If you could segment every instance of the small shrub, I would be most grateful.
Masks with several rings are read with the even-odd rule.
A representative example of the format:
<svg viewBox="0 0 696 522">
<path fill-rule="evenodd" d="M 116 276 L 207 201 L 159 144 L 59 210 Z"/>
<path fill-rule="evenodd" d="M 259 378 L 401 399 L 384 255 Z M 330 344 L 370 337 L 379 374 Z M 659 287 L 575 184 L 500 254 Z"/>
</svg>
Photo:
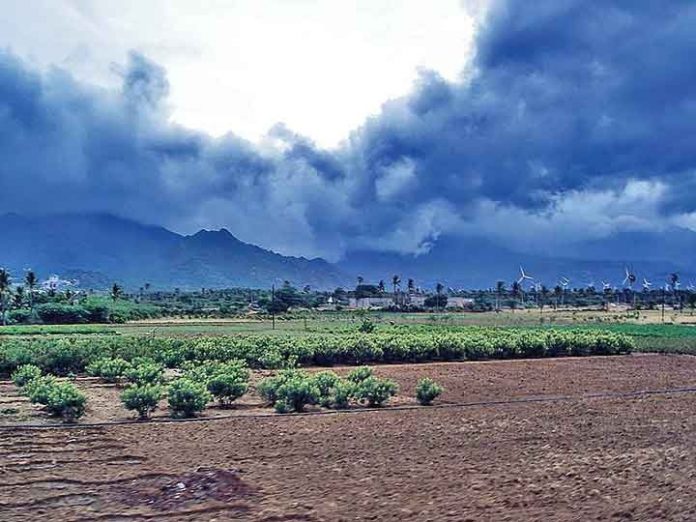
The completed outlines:
<svg viewBox="0 0 696 522">
<path fill-rule="evenodd" d="M 17 370 L 12 374 L 11 378 L 16 386 L 22 388 L 31 381 L 40 377 L 41 377 L 42 373 L 41 369 L 37 366 L 30 364 L 26 364 L 17 368 Z"/>
<path fill-rule="evenodd" d="M 163 388 L 158 385 L 150 385 L 147 384 L 139 386 L 132 386 L 125 390 L 121 395 L 121 400 L 126 409 L 135 411 L 139 414 L 139 419 L 143 420 L 147 419 L 156 408 L 163 395 Z"/>
<path fill-rule="evenodd" d="M 319 389 L 313 379 L 302 376 L 297 376 L 286 381 L 277 388 L 276 395 L 276 411 L 278 408 L 278 403 L 281 403 L 281 408 L 288 411 L 303 412 L 306 405 L 315 404 L 319 401 L 320 395 Z"/>
<path fill-rule="evenodd" d="M 48 412 L 52 415 L 62 417 L 65 423 L 72 423 L 84 415 L 87 398 L 74 384 L 67 382 L 57 382 L 50 386 L 48 393 L 48 398 L 46 406 Z"/>
<path fill-rule="evenodd" d="M 386 379 L 380 379 L 372 376 L 363 380 L 356 385 L 355 395 L 358 400 L 362 403 L 366 402 L 369 407 L 381 407 L 393 396 L 398 392 L 398 386 L 393 381 Z"/>
<path fill-rule="evenodd" d="M 277 391 L 283 384 L 294 378 L 307 378 L 307 374 L 301 370 L 293 369 L 287 369 L 281 371 L 274 376 L 263 379 L 256 387 L 256 392 L 267 404 L 272 405 L 278 400 Z"/>
<path fill-rule="evenodd" d="M 125 371 L 125 375 L 129 382 L 139 385 L 146 385 L 144 384 L 154 385 L 161 384 L 164 379 L 163 373 L 164 369 L 161 365 L 152 361 L 144 360 L 143 361 L 139 361 Z"/>
<path fill-rule="evenodd" d="M 353 383 L 358 384 L 364 381 L 369 378 L 373 377 L 373 370 L 366 366 L 355 368 L 355 369 L 351 371 L 347 377 L 349 381 Z"/>
<path fill-rule="evenodd" d="M 248 386 L 248 375 L 236 373 L 221 373 L 215 375 L 208 380 L 207 386 L 207 390 L 219 401 L 221 406 L 228 406 L 234 401 L 246 393 Z"/>
<path fill-rule="evenodd" d="M 26 384 L 23 391 L 34 405 L 35 404 L 47 405 L 49 400 L 50 393 L 57 383 L 55 377 L 51 376 L 43 376 L 34 379 Z"/>
<path fill-rule="evenodd" d="M 376 327 L 375 323 L 370 319 L 369 318 L 365 318 L 362 322 L 358 329 L 359 332 L 364 333 L 372 333 L 375 331 Z"/>
<path fill-rule="evenodd" d="M 132 369 L 130 363 L 120 358 L 102 358 L 91 363 L 86 367 L 86 371 L 89 375 L 102 378 L 105 382 L 112 383 L 118 382 L 122 378 Z"/>
<path fill-rule="evenodd" d="M 181 378 L 176 380 L 169 386 L 168 395 L 168 402 L 172 417 L 193 417 L 197 413 L 203 410 L 212 398 L 204 385 L 186 378 Z"/>
<path fill-rule="evenodd" d="M 339 381 L 340 379 L 337 374 L 331 371 L 323 371 L 315 374 L 312 379 L 314 383 L 319 391 L 319 403 L 321 406 L 328 407 L 332 401 L 332 390 Z"/>
<path fill-rule="evenodd" d="M 292 407 L 291 406 L 287 401 L 283 400 L 277 400 L 274 404 L 274 408 L 276 412 L 282 414 L 286 413 L 290 413 L 292 411 Z"/>
<path fill-rule="evenodd" d="M 439 396 L 443 392 L 443 388 L 430 378 L 424 378 L 418 381 L 416 392 L 416 397 L 419 403 L 424 406 L 432 404 L 432 401 Z"/>
<path fill-rule="evenodd" d="M 347 380 L 339 380 L 333 386 L 330 405 L 336 409 L 347 409 L 354 394 L 355 390 L 355 384 Z"/>
</svg>

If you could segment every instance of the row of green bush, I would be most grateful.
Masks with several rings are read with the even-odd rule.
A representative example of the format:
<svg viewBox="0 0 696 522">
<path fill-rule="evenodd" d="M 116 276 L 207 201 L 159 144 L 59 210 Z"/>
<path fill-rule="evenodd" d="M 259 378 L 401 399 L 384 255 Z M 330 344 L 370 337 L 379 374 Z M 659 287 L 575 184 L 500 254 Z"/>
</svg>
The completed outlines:
<svg viewBox="0 0 696 522">
<path fill-rule="evenodd" d="M 241 360 L 226 363 L 208 362 L 201 365 L 189 365 L 183 375 L 165 386 L 163 368 L 153 361 L 142 360 L 131 363 L 121 359 L 100 359 L 89 366 L 90 373 L 110 382 L 126 380 L 130 383 L 121 396 L 122 403 L 129 410 L 135 411 L 141 420 L 147 419 L 166 395 L 171 416 L 176 418 L 191 417 L 204 409 L 214 396 L 225 408 L 248 391 L 250 371 Z M 312 375 L 299 369 L 287 369 L 261 381 L 257 387 L 256 393 L 279 413 L 302 412 L 308 404 L 344 410 L 353 402 L 381 408 L 399 389 L 392 380 L 377 378 L 370 367 L 360 367 L 352 371 L 345 379 L 330 371 L 319 372 Z M 85 414 L 86 396 L 71 382 L 59 381 L 53 376 L 43 374 L 39 367 L 29 364 L 19 367 L 12 375 L 13 381 L 29 398 L 32 403 L 41 404 L 51 415 L 62 417 L 65 422 L 74 422 Z M 421 405 L 428 405 L 442 392 L 442 388 L 430 379 L 422 379 L 418 384 L 416 396 Z"/>
<path fill-rule="evenodd" d="M 25 365 L 18 368 L 12 376 L 14 382 L 29 399 L 32 403 L 42 405 L 50 415 L 61 418 L 68 423 L 74 422 L 84 415 L 87 400 L 85 395 L 71 382 L 59 381 L 54 377 L 49 375 L 42 375 L 41 369 L 33 365 Z"/>
<path fill-rule="evenodd" d="M 23 364 L 35 364 L 47 372 L 63 375 L 82 372 L 91 362 L 104 357 L 119 357 L 127 361 L 143 357 L 148 357 L 168 367 L 178 368 L 189 362 L 242 360 L 251 368 L 278 368 L 286 366 L 289 360 L 304 366 L 329 366 L 337 364 L 350 364 L 466 360 L 595 355 L 611 355 L 629 352 L 633 347 L 633 340 L 626 335 L 598 330 L 527 330 L 472 328 L 468 331 L 440 334 L 425 333 L 411 334 L 393 334 L 385 333 L 332 335 L 328 334 L 283 338 L 265 335 L 190 338 L 186 339 L 119 336 L 104 336 L 53 338 L 9 338 L 0 340 L 0 375 L 7 375 Z"/>
</svg>

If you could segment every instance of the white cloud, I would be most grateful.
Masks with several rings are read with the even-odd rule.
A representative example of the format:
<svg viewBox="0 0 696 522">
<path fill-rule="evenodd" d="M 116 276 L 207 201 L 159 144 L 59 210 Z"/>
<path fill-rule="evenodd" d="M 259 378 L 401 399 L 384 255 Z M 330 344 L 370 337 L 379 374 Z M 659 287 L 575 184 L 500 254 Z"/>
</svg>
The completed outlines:
<svg viewBox="0 0 696 522">
<path fill-rule="evenodd" d="M 668 186 L 660 180 L 628 180 L 625 185 L 617 189 L 594 190 L 588 189 L 571 191 L 551 196 L 548 207 L 539 211 L 535 211 L 485 200 L 479 202 L 472 220 L 468 221 L 458 232 L 470 235 L 484 235 L 498 239 L 516 248 L 535 246 L 556 246 L 591 239 L 607 238 L 614 233 L 627 230 L 658 230 L 670 224 L 670 218 L 661 215 L 660 206 L 668 194 Z"/>
<path fill-rule="evenodd" d="M 187 0 L 37 0 L 30 2 L 0 0 L 0 47 L 8 47 L 21 56 L 44 68 L 55 64 L 68 69 L 81 80 L 115 87 L 109 63 L 123 63 L 127 51 L 137 49 L 167 68 L 172 87 L 170 99 L 175 122 L 219 136 L 230 131 L 257 141 L 277 122 L 283 122 L 297 132 L 309 136 L 322 146 L 334 146 L 364 121 L 366 116 L 377 112 L 385 100 L 407 94 L 420 66 L 432 69 L 449 79 L 456 79 L 472 53 L 473 16 L 481 16 L 481 0 L 439 0 L 433 3 L 416 0 L 207 0 L 204 4 Z"/>
</svg>

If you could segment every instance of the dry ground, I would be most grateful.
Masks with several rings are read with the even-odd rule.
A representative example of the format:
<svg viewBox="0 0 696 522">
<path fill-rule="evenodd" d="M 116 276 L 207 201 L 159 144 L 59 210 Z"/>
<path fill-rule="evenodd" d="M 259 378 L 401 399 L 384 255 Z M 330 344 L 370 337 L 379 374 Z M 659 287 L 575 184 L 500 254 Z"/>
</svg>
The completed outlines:
<svg viewBox="0 0 696 522">
<path fill-rule="evenodd" d="M 696 392 L 588 398 L 588 393 L 690 388 L 696 386 L 696 357 L 646 355 L 629 357 L 390 366 L 379 367 L 378 374 L 395 378 L 403 387 L 397 403 L 408 404 L 417 378 L 428 374 L 447 387 L 439 408 L 385 409 L 381 411 L 328 415 L 255 417 L 243 408 L 228 418 L 195 422 L 112 425 L 34 430 L 20 427 L 0 429 L 0 521 L 37 520 L 318 520 L 696 520 L 695 474 Z M 468 405 L 460 404 L 563 395 L 566 400 Z"/>
</svg>

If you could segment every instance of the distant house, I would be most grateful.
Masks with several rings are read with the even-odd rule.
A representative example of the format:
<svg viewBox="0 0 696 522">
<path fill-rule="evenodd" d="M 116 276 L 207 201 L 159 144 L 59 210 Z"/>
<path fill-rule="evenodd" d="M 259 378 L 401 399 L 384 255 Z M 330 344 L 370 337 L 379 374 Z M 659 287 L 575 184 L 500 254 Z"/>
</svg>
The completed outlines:
<svg viewBox="0 0 696 522">
<path fill-rule="evenodd" d="M 394 305 L 394 300 L 390 297 L 372 297 L 352 298 L 349 298 L 349 308 L 354 309 L 371 309 L 386 308 Z"/>
<path fill-rule="evenodd" d="M 467 308 L 473 306 L 475 302 L 474 299 L 454 296 L 450 296 L 447 300 L 446 308 Z"/>
<path fill-rule="evenodd" d="M 420 307 L 424 307 L 427 296 L 418 294 L 419 295 L 413 294 L 409 295 L 408 296 L 406 302 L 411 306 Z"/>
</svg>

